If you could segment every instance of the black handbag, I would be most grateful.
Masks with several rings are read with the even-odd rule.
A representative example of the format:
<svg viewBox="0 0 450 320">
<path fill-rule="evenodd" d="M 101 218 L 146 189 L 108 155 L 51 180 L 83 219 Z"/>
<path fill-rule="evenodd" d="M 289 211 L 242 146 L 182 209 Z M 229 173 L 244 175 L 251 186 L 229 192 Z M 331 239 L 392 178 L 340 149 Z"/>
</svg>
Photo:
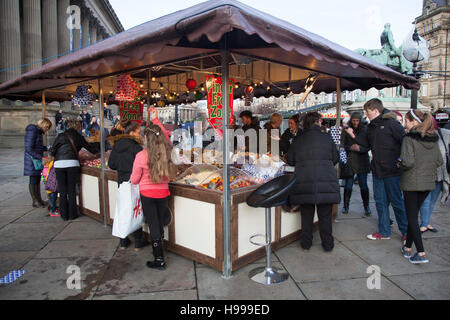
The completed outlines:
<svg viewBox="0 0 450 320">
<path fill-rule="evenodd" d="M 450 174 L 450 155 L 447 146 L 445 142 L 442 134 L 440 129 L 438 129 L 439 136 L 440 136 L 445 148 L 446 160 L 445 158 L 446 164 L 446 169 L 448 174 Z"/>
<path fill-rule="evenodd" d="M 340 171 L 339 179 L 349 179 L 354 177 L 354 172 L 350 161 L 348 160 L 345 164 L 341 162 L 339 162 L 339 173 Z"/>
</svg>

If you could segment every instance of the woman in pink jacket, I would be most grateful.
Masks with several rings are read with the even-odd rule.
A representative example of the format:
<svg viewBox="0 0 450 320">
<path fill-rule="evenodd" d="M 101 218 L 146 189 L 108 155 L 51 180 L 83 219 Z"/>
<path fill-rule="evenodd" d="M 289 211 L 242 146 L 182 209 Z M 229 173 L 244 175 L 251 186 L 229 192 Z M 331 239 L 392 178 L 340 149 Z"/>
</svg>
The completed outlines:
<svg viewBox="0 0 450 320">
<path fill-rule="evenodd" d="M 171 152 L 172 148 L 167 133 L 157 118 L 152 123 L 144 129 L 144 135 L 146 143 L 144 150 L 137 154 L 134 162 L 132 174 L 130 178 L 132 184 L 139 184 L 144 215 L 149 227 L 155 261 L 147 261 L 147 267 L 156 269 L 164 270 L 166 266 L 164 258 L 162 242 L 163 234 L 163 218 L 168 208 L 168 198 L 170 194 L 168 183 L 170 178 L 174 176 L 174 166 L 171 160 Z"/>
</svg>

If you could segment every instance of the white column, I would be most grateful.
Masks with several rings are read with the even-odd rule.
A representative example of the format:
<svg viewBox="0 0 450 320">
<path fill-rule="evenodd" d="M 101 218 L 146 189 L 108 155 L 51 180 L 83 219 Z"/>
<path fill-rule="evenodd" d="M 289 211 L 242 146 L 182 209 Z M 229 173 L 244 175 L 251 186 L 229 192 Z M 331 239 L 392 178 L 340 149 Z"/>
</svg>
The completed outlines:
<svg viewBox="0 0 450 320">
<path fill-rule="evenodd" d="M 57 0 L 58 6 L 58 53 L 60 54 L 67 53 L 70 49 L 70 30 L 67 25 L 67 22 L 70 16 L 67 14 L 67 10 L 70 5 L 70 0 Z"/>
<path fill-rule="evenodd" d="M 89 15 L 87 10 L 83 10 L 82 13 L 82 31 L 81 29 L 82 35 L 82 46 L 83 48 L 88 46 L 89 44 L 90 24 L 89 19 Z"/>
<path fill-rule="evenodd" d="M 19 0 L 1 0 L 0 3 L 0 70 L 21 66 L 21 46 L 20 23 L 20 11 Z M 0 73 L 0 83 L 20 76 L 21 72 L 21 68 L 15 68 Z"/>
<path fill-rule="evenodd" d="M 41 5 L 40 0 L 23 0 L 23 38 L 24 36 L 23 47 L 24 52 L 23 59 L 23 64 L 28 65 L 24 68 L 26 72 L 30 71 L 41 66 L 41 62 L 35 63 L 38 61 L 42 60 L 42 45 L 41 22 Z"/>
<path fill-rule="evenodd" d="M 96 43 L 97 41 L 97 28 L 95 23 L 91 23 L 90 26 L 90 44 Z"/>
<path fill-rule="evenodd" d="M 49 58 L 58 56 L 58 36 L 57 29 L 58 23 L 57 14 L 57 0 L 42 0 L 42 56 L 44 60 L 45 58 L 44 64 L 57 58 L 46 60 Z"/>
</svg>

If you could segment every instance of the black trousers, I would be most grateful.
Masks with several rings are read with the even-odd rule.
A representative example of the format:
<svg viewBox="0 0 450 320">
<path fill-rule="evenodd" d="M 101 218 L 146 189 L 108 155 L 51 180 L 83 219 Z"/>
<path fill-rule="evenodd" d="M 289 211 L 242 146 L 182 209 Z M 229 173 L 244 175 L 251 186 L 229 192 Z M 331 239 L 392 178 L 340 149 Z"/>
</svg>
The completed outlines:
<svg viewBox="0 0 450 320">
<path fill-rule="evenodd" d="M 78 212 L 76 200 L 76 185 L 80 179 L 80 167 L 72 167 L 68 168 L 55 168 L 56 177 L 59 191 L 60 195 L 60 213 L 62 218 L 66 220 L 69 219 L 74 219 L 78 217 Z"/>
<path fill-rule="evenodd" d="M 406 243 L 406 248 L 411 248 L 412 244 L 414 243 L 418 252 L 424 252 L 423 242 L 418 221 L 418 216 L 421 206 L 425 200 L 429 193 L 429 191 L 403 191 L 404 198 L 405 208 L 408 221 L 408 227 Z"/>
<path fill-rule="evenodd" d="M 331 251 L 334 247 L 334 239 L 332 235 L 332 204 L 321 204 L 317 205 L 317 209 L 319 221 L 319 227 L 320 235 L 322 243 L 322 247 L 327 251 Z M 301 239 L 301 245 L 303 249 L 308 249 L 312 246 L 313 234 L 313 229 L 315 210 L 316 205 L 312 204 L 304 204 L 300 205 L 301 217 L 302 224 Z"/>
<path fill-rule="evenodd" d="M 162 240 L 164 233 L 163 219 L 168 207 L 168 198 L 158 199 L 144 197 L 141 193 L 141 199 L 143 208 L 144 216 L 149 227 L 150 231 L 150 237 L 152 241 Z"/>
</svg>

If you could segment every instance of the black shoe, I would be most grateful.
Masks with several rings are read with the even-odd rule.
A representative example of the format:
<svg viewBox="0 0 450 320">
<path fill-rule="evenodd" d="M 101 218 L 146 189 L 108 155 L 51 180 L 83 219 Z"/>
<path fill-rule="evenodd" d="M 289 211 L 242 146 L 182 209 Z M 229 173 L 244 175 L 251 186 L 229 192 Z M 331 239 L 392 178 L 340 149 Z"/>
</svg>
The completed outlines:
<svg viewBox="0 0 450 320">
<path fill-rule="evenodd" d="M 371 211 L 369 205 L 369 190 L 367 189 L 363 190 L 360 190 L 361 194 L 361 197 L 363 201 L 364 210 L 365 212 L 365 216 L 370 217 L 371 215 Z"/>
<path fill-rule="evenodd" d="M 120 239 L 120 243 L 119 246 L 120 244 L 119 250 L 126 250 L 130 244 L 132 242 L 127 238 L 123 239 Z"/>
</svg>

